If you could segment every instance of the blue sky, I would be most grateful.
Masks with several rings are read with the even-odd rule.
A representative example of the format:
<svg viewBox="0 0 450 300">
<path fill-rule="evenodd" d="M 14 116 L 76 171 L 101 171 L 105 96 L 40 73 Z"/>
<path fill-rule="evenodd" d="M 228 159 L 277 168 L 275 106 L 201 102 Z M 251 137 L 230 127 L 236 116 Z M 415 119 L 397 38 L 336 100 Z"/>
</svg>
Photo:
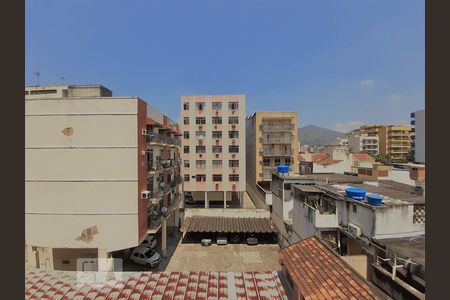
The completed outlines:
<svg viewBox="0 0 450 300">
<path fill-rule="evenodd" d="M 424 108 L 424 0 L 383 0 L 371 1 L 349 0 L 308 1 L 256 0 L 194 0 L 188 1 L 152 0 L 26 0 L 26 85 L 36 85 L 35 73 L 40 72 L 40 85 L 64 83 L 77 84 L 99 83 L 111 89 L 116 96 L 139 96 L 175 120 L 179 119 L 180 96 L 196 94 L 225 94 L 238 93 L 247 95 L 247 115 L 256 111 L 299 111 L 299 125 L 311 124 L 345 131 L 365 123 L 409 123 L 409 112 Z"/>
</svg>

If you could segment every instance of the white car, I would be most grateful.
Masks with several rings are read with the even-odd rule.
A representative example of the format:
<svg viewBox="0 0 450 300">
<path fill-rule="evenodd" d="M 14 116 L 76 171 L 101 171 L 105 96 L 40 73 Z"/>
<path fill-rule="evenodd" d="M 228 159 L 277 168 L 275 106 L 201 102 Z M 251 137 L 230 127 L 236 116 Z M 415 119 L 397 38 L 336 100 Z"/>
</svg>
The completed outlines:
<svg viewBox="0 0 450 300">
<path fill-rule="evenodd" d="M 161 255 L 157 252 L 150 248 L 149 247 L 140 245 L 134 249 L 131 255 L 130 260 L 137 264 L 145 265 L 146 266 L 150 268 L 157 266 L 161 260 Z"/>
<path fill-rule="evenodd" d="M 218 235 L 217 238 L 217 245 L 226 245 L 227 243 L 227 236 L 225 235 Z"/>
<path fill-rule="evenodd" d="M 154 249 L 157 244 L 157 241 L 155 236 L 153 235 L 148 235 L 141 243 L 140 245 L 150 247 L 148 248 Z"/>
</svg>

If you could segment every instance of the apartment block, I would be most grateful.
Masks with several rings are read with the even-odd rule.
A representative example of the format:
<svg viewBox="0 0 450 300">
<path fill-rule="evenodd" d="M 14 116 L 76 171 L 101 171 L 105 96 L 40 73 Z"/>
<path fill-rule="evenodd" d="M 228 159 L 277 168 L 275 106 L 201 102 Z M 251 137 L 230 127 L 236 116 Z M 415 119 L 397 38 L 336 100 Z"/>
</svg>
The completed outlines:
<svg viewBox="0 0 450 300">
<path fill-rule="evenodd" d="M 367 153 L 375 155 L 379 154 L 379 136 L 372 132 L 370 133 L 363 133 L 358 130 L 355 130 L 347 135 L 348 143 L 349 150 L 354 153 Z"/>
<path fill-rule="evenodd" d="M 180 202 L 179 149 L 181 143 L 178 125 L 138 97 L 113 97 L 111 91 L 100 85 L 53 85 L 49 86 L 26 87 L 25 92 L 25 225 L 25 249 L 27 266 L 45 269 L 75 270 L 77 258 L 110 258 L 113 252 L 135 247 L 150 233 L 155 233 L 164 253 L 167 227 L 178 225 L 178 206 Z"/>
<path fill-rule="evenodd" d="M 199 95 L 197 96 L 182 96 L 181 101 L 181 116 L 183 123 L 183 138 L 182 149 L 183 166 L 182 170 L 185 198 L 189 199 L 193 207 L 213 208 L 217 207 L 226 208 L 239 208 L 243 206 L 243 201 L 246 185 L 245 170 L 246 166 L 245 147 L 245 95 Z"/>
<path fill-rule="evenodd" d="M 246 155 L 247 167 L 246 171 L 247 183 L 247 188 L 253 200 L 258 207 L 263 207 L 256 198 L 261 189 L 270 192 L 271 188 L 272 174 L 276 169 L 276 165 L 289 165 L 291 170 L 296 170 L 296 156 L 298 152 L 298 112 L 257 112 L 246 118 Z M 266 205 L 272 205 L 271 201 L 264 201 Z"/>
<path fill-rule="evenodd" d="M 407 125 L 368 125 L 360 127 L 359 131 L 364 134 L 371 136 L 378 136 L 379 144 L 379 153 L 389 155 L 396 159 L 406 159 L 411 149 L 411 126 Z"/>
<path fill-rule="evenodd" d="M 414 159 L 416 163 L 425 163 L 425 110 L 420 110 L 415 112 L 411 113 L 411 120 L 412 132 L 411 139 L 413 140 L 412 145 L 414 152 L 415 152 Z"/>
</svg>

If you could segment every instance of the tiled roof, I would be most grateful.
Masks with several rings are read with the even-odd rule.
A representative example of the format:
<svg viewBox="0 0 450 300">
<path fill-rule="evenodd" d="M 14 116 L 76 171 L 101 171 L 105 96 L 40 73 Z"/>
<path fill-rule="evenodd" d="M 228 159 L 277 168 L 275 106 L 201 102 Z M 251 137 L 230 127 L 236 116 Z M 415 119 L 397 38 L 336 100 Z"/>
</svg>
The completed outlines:
<svg viewBox="0 0 450 300">
<path fill-rule="evenodd" d="M 280 255 L 289 273 L 298 289 L 300 294 L 306 299 L 379 299 L 373 292 L 365 281 L 362 279 L 336 255 L 328 249 L 315 237 L 311 237 L 281 250 Z"/>
<path fill-rule="evenodd" d="M 312 154 L 312 160 L 313 162 L 317 162 L 325 159 L 329 159 L 328 155 L 324 153 L 314 153 L 316 154 Z"/>
<path fill-rule="evenodd" d="M 297 160 L 301 161 L 305 161 L 304 157 L 299 153 L 298 155 L 297 153 Z"/>
<path fill-rule="evenodd" d="M 367 154 L 362 153 L 364 154 L 353 154 L 353 158 L 360 160 L 376 160 L 369 155 Z"/>
<path fill-rule="evenodd" d="M 194 216 L 192 217 L 187 217 L 181 228 L 181 232 L 239 232 L 262 233 L 276 232 L 274 226 L 269 218 L 246 218 L 224 217 Z"/>
<path fill-rule="evenodd" d="M 206 299 L 210 300 L 241 299 L 288 299 L 277 272 L 273 271 L 263 272 L 174 272 L 127 272 L 119 273 L 121 277 L 115 278 L 113 272 L 107 273 L 108 279 L 100 281 L 84 280 L 77 278 L 77 272 L 72 271 L 47 271 L 35 269 L 25 270 L 25 299 L 164 299 Z M 100 272 L 86 272 L 82 274 L 87 279 L 102 273 Z"/>
</svg>

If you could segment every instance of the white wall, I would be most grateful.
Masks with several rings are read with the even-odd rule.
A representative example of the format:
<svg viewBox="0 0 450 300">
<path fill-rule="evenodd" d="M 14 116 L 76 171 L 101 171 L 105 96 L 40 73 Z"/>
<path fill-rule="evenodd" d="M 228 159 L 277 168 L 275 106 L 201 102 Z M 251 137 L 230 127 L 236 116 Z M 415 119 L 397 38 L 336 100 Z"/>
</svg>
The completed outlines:
<svg viewBox="0 0 450 300">
<path fill-rule="evenodd" d="M 139 242 L 138 223 L 138 185 L 138 161 L 137 136 L 140 132 L 137 127 L 137 98 L 73 98 L 37 99 L 25 98 L 25 196 L 25 244 L 34 246 L 60 248 L 99 248 L 111 251 L 137 246 Z M 99 229 L 90 242 L 77 241 L 83 230 L 95 226 Z M 67 128 L 71 128 L 71 133 L 63 130 Z"/>
<path fill-rule="evenodd" d="M 341 161 L 336 163 L 327 165 L 317 164 L 319 163 L 313 163 L 313 173 L 338 173 L 342 174 L 346 171 L 350 171 L 351 169 L 349 165 L 346 161 Z"/>
</svg>

